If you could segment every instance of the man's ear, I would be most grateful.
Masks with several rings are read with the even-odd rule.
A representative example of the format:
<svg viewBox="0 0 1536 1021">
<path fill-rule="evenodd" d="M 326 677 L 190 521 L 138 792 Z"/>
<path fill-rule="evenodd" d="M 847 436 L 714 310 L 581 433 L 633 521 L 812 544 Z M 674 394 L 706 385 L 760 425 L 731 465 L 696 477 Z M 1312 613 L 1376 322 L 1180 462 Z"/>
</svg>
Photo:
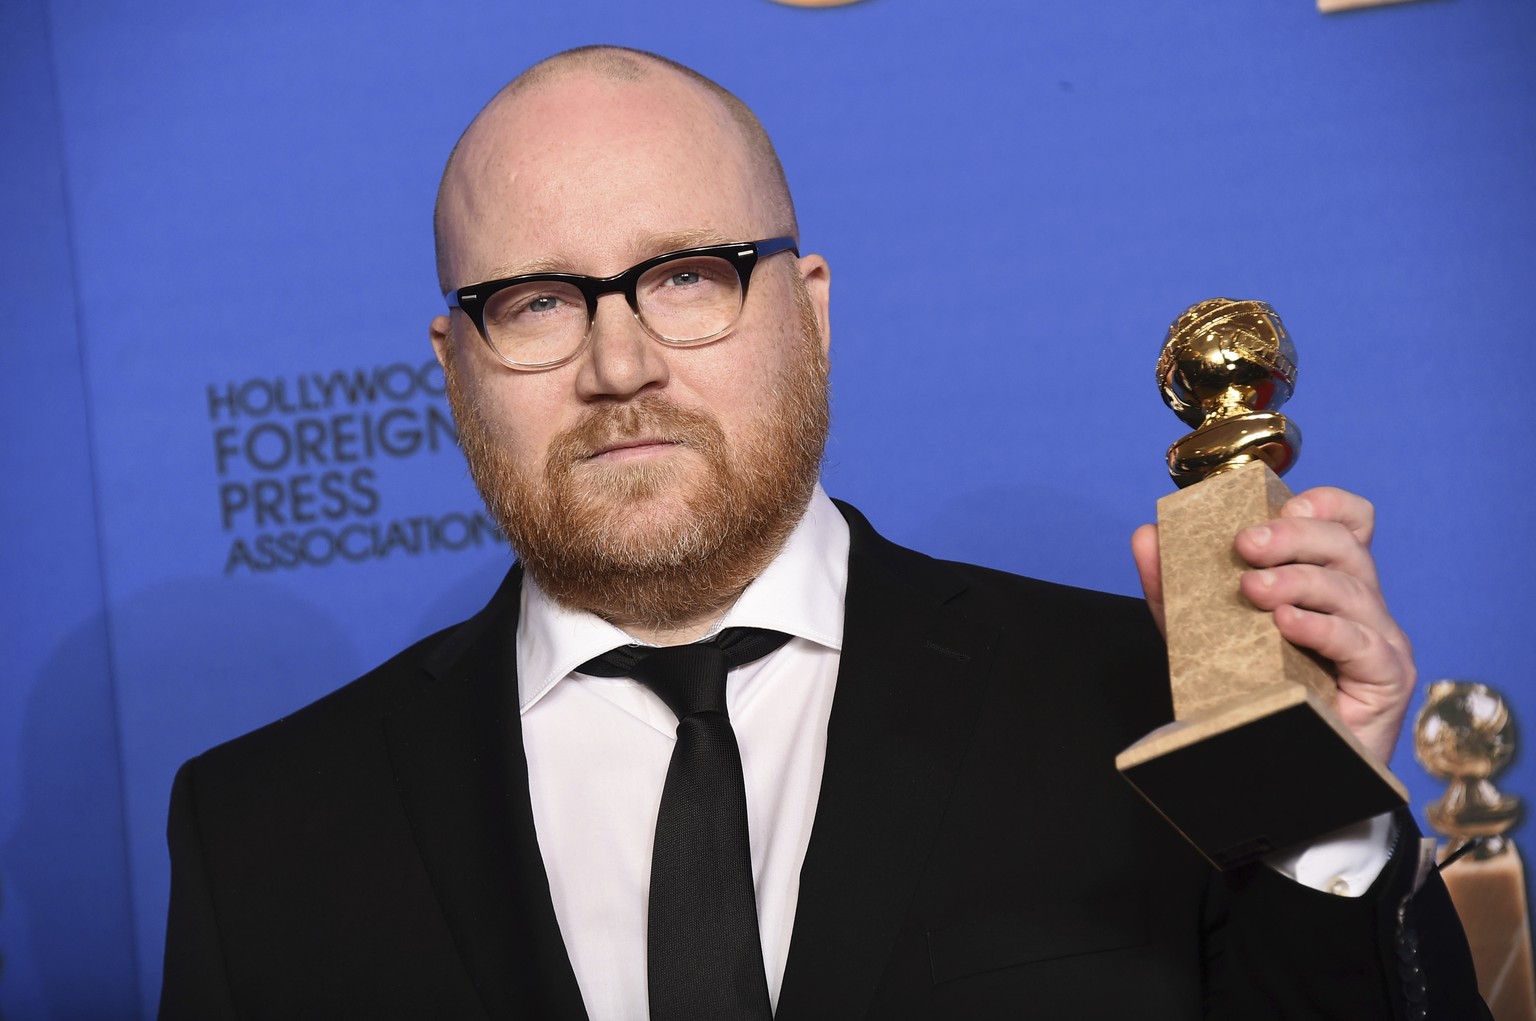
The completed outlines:
<svg viewBox="0 0 1536 1021">
<path fill-rule="evenodd" d="M 830 277 L 830 268 L 826 259 L 818 254 L 810 254 L 799 258 L 798 263 L 801 274 L 816 314 L 820 329 L 823 353 L 829 354 L 831 337 L 829 307 Z"/>
<path fill-rule="evenodd" d="M 437 315 L 430 321 L 429 328 L 431 343 L 439 365 L 446 368 L 447 360 L 449 356 L 448 346 L 451 341 L 450 331 L 451 327 L 451 321 L 448 315 Z"/>
</svg>

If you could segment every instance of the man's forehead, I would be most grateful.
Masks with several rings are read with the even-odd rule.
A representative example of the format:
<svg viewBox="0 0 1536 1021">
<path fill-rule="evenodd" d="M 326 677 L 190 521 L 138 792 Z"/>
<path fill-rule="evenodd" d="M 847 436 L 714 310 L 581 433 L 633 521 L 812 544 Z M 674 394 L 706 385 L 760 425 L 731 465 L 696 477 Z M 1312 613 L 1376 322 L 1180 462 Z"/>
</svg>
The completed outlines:
<svg viewBox="0 0 1536 1021">
<path fill-rule="evenodd" d="M 623 143 L 625 134 L 655 129 L 675 132 L 681 141 L 703 137 L 738 148 L 746 143 L 721 101 L 702 87 L 669 68 L 659 66 L 638 78 L 617 78 L 577 68 L 537 79 L 531 84 L 505 89 L 484 108 L 467 129 L 460 150 L 479 148 L 516 154 L 519 145 L 558 138 L 562 134 L 590 128 L 613 133 L 615 144 Z"/>
<path fill-rule="evenodd" d="M 560 53 L 512 82 L 480 112 L 455 147 L 440 188 L 434 222 L 439 280 L 444 289 L 497 275 L 563 270 L 605 277 L 650 256 L 689 245 L 682 236 L 691 231 L 732 242 L 796 233 L 794 209 L 776 152 L 754 114 L 733 94 L 692 70 L 654 55 L 612 47 Z M 644 230 L 680 236 L 671 247 L 626 240 Z"/>
<path fill-rule="evenodd" d="M 665 68 L 641 82 L 614 81 L 573 72 L 502 99 L 483 111 L 469 129 L 454 156 L 447 183 L 448 197 L 470 207 L 493 195 L 498 202 L 514 191 L 524 195 L 558 190 L 600 169 L 614 176 L 651 170 L 682 182 L 697 175 L 709 175 L 728 188 L 756 188 L 753 160 L 742 133 L 717 100 Z"/>
<path fill-rule="evenodd" d="M 743 239 L 735 233 L 712 227 L 699 227 L 674 230 L 634 232 L 614 240 L 618 249 L 629 254 L 624 258 L 636 264 L 656 256 L 686 249 L 740 243 Z M 530 274 L 568 272 L 583 272 L 592 268 L 584 264 L 585 255 L 571 251 L 534 254 L 491 264 L 485 275 L 489 279 L 502 279 Z"/>
<path fill-rule="evenodd" d="M 613 82 L 569 76 L 540 85 L 483 114 L 457 153 L 444 198 L 452 261 L 470 260 L 454 270 L 485 279 L 559 270 L 606 276 L 650 256 L 682 248 L 752 239 L 741 233 L 769 228 L 758 174 L 738 129 L 717 103 L 689 83 Z"/>
</svg>

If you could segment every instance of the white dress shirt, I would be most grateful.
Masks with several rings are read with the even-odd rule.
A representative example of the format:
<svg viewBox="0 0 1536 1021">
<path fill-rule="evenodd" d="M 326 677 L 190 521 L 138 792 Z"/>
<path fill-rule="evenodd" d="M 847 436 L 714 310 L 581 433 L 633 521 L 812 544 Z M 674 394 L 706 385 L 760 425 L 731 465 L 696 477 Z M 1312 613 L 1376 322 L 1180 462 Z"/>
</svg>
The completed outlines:
<svg viewBox="0 0 1536 1021">
<path fill-rule="evenodd" d="M 610 649 L 636 640 L 595 616 L 559 606 L 525 579 L 517 640 L 519 698 L 534 820 L 557 919 L 591 1021 L 646 1018 L 646 907 L 657 810 L 678 722 L 660 698 L 636 680 L 578 675 L 573 668 Z M 771 1000 L 776 1007 L 798 900 L 799 876 L 814 821 L 825 756 L 827 728 L 842 642 L 849 536 L 845 520 L 818 485 L 805 514 L 778 557 L 751 583 L 713 631 L 732 625 L 771 628 L 794 636 L 774 654 L 730 671 L 726 699 L 743 760 L 752 862 L 765 971 Z"/>
<path fill-rule="evenodd" d="M 591 1021 L 646 1019 L 646 911 L 657 810 L 678 721 L 658 696 L 630 678 L 599 678 L 574 672 L 578 665 L 619 645 L 644 644 L 594 615 L 562 607 L 525 577 L 517 638 L 519 704 L 534 821 L 557 920 Z M 803 517 L 778 555 L 714 627 L 749 626 L 777 629 L 794 637 L 777 652 L 729 672 L 727 706 L 742 754 L 755 890 L 766 978 L 771 1001 L 777 1006 L 796 912 L 799 878 L 815 815 L 825 757 L 827 732 L 841 650 L 849 550 L 848 525 L 818 484 Z M 1315 889 L 1354 895 L 1362 893 L 1387 862 L 1390 833 L 1384 816 L 1312 847 L 1270 858 L 1271 866 Z"/>
</svg>

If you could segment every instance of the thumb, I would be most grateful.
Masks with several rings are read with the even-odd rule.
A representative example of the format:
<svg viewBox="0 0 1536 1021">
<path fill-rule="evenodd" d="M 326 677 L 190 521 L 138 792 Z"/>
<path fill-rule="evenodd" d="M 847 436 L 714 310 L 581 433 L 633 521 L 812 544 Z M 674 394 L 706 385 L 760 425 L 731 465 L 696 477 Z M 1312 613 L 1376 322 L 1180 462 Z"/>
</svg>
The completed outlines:
<svg viewBox="0 0 1536 1021">
<path fill-rule="evenodd" d="M 1166 634 L 1163 594 L 1160 565 L 1159 542 L 1157 525 L 1145 524 L 1135 530 L 1131 538 L 1131 546 L 1145 596 L 1159 630 Z"/>
</svg>

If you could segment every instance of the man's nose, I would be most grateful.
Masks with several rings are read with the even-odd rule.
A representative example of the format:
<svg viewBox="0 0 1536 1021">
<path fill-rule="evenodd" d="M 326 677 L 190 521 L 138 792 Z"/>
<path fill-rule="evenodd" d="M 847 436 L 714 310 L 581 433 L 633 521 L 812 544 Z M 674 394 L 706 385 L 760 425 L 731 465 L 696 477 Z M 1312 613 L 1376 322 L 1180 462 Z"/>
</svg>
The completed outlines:
<svg viewBox="0 0 1536 1021">
<path fill-rule="evenodd" d="M 588 347 L 578 372 L 577 382 L 578 392 L 583 399 L 609 398 L 629 398 L 650 388 L 664 386 L 670 374 L 665 353 L 661 344 L 648 336 L 622 294 L 612 293 L 599 297 Z"/>
</svg>

